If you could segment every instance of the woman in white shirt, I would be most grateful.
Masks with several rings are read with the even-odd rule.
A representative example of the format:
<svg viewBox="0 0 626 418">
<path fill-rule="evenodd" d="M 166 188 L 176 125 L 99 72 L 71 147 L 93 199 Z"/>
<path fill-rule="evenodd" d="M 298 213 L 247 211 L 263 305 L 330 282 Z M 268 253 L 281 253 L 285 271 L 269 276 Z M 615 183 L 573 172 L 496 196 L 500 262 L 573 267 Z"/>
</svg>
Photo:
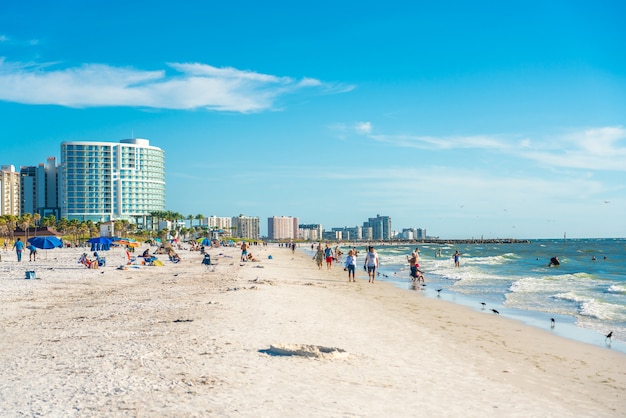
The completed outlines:
<svg viewBox="0 0 626 418">
<path fill-rule="evenodd" d="M 376 272 L 377 267 L 378 268 L 379 264 L 379 260 L 378 255 L 375 251 L 373 246 L 369 246 L 367 256 L 366 254 L 364 268 L 368 273 L 369 279 L 369 283 L 374 283 Z"/>
</svg>

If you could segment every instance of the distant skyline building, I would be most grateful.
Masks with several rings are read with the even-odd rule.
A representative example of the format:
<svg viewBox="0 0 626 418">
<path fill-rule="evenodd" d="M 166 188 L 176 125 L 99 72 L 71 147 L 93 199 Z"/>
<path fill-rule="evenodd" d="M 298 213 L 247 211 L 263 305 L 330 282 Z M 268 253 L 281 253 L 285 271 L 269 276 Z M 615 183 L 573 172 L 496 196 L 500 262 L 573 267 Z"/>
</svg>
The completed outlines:
<svg viewBox="0 0 626 418">
<path fill-rule="evenodd" d="M 248 217 L 242 214 L 231 218 L 232 227 L 233 227 L 231 235 L 236 238 L 241 238 L 252 239 L 256 240 L 260 239 L 260 228 L 259 217 Z"/>
<path fill-rule="evenodd" d="M 340 228 L 332 228 L 332 232 L 340 232 L 342 241 L 358 241 L 362 239 L 362 232 L 363 228 L 358 226 L 352 227 L 346 227 Z"/>
<path fill-rule="evenodd" d="M 299 219 L 291 216 L 287 217 L 284 216 L 278 217 L 275 216 L 268 218 L 268 238 L 273 240 L 292 239 L 296 239 L 298 236 L 298 223 Z"/>
<path fill-rule="evenodd" d="M 209 230 L 221 230 L 226 235 L 231 235 L 232 217 L 218 217 L 213 215 L 205 219 L 205 223 L 208 227 Z"/>
<path fill-rule="evenodd" d="M 39 214 L 43 218 L 53 214 L 57 220 L 61 218 L 61 211 L 60 202 L 62 201 L 61 188 L 61 180 L 62 168 L 56 165 L 56 157 L 48 157 L 45 164 L 42 163 L 37 166 L 24 166 L 20 167 L 20 178 L 21 188 L 20 193 L 21 213 Z"/>
<path fill-rule="evenodd" d="M 165 152 L 158 147 L 150 146 L 147 139 L 124 139 L 117 143 L 112 142 L 70 141 L 61 143 L 61 160 L 62 168 L 61 194 L 63 198 L 61 205 L 61 215 L 69 219 L 88 220 L 95 222 L 125 219 L 144 227 L 151 212 L 165 210 Z"/>
<path fill-rule="evenodd" d="M 21 212 L 20 201 L 20 173 L 16 171 L 14 165 L 2 165 L 0 168 L 0 215 L 9 215 L 20 216 Z"/>
<path fill-rule="evenodd" d="M 322 236 L 322 232 L 323 232 L 321 224 L 301 224 L 298 228 L 298 237 L 299 239 L 315 241 L 321 240 Z"/>
<path fill-rule="evenodd" d="M 365 236 L 366 228 L 371 228 L 371 238 L 366 238 L 375 241 L 384 241 L 392 239 L 392 225 L 390 216 L 385 216 L 377 215 L 376 218 L 369 218 L 368 221 L 363 223 L 363 233 Z M 366 239 L 364 235 L 364 239 Z"/>
</svg>

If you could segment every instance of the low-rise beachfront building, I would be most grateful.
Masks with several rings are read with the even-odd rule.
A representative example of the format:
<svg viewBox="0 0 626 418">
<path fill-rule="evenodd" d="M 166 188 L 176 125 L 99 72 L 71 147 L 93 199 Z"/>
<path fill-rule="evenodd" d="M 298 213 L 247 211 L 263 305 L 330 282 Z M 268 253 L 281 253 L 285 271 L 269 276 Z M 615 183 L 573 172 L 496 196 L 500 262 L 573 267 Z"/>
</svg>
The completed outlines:
<svg viewBox="0 0 626 418">
<path fill-rule="evenodd" d="M 204 219 L 204 223 L 207 225 L 209 230 L 216 231 L 221 231 L 219 234 L 223 236 L 231 234 L 232 221 L 232 217 L 218 217 L 214 215 Z"/>
<path fill-rule="evenodd" d="M 342 232 L 340 231 L 334 231 L 330 230 L 332 231 L 323 231 L 322 235 L 322 239 L 326 241 L 341 241 L 342 239 Z"/>
<path fill-rule="evenodd" d="M 101 222 L 124 219 L 136 224 L 140 228 L 146 228 L 150 212 L 165 211 L 165 152 L 161 149 L 150 145 L 147 139 L 124 139 L 119 142 L 71 141 L 61 143 L 61 160 L 62 168 L 61 193 L 63 198 L 61 205 L 61 215 L 69 219 L 76 219 L 83 221 Z"/>
<path fill-rule="evenodd" d="M 9 215 L 20 216 L 21 212 L 20 201 L 20 174 L 15 169 L 14 165 L 2 165 L 0 168 L 0 215 Z"/>
<path fill-rule="evenodd" d="M 242 214 L 231 218 L 232 228 L 232 236 L 236 238 L 240 238 L 257 240 L 260 239 L 260 226 L 259 217 L 248 217 Z"/>
<path fill-rule="evenodd" d="M 268 218 L 268 238 L 271 240 L 296 239 L 298 236 L 298 218 L 292 217 L 291 216 L 287 217 L 283 216 L 279 217 L 273 216 L 275 217 Z"/>
</svg>

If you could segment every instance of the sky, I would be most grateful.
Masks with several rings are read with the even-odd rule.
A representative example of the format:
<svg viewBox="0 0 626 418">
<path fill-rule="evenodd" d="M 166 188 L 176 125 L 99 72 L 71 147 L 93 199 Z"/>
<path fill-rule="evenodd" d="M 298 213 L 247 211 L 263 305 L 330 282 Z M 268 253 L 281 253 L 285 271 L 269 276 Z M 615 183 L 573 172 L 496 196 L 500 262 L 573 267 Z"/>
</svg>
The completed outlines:
<svg viewBox="0 0 626 418">
<path fill-rule="evenodd" d="M 321 223 L 324 229 L 359 225 L 376 214 L 391 216 L 393 229 L 424 228 L 429 236 L 444 238 L 573 238 L 626 237 L 626 2 L 597 0 L 511 1 L 271 1 L 69 1 L 0 2 L 0 165 L 37 165 L 50 156 L 59 158 L 62 141 L 112 141 L 143 137 L 166 152 L 167 210 L 209 216 L 259 216 L 262 234 L 266 232 L 268 216 L 295 216 L 303 223 Z"/>
</svg>

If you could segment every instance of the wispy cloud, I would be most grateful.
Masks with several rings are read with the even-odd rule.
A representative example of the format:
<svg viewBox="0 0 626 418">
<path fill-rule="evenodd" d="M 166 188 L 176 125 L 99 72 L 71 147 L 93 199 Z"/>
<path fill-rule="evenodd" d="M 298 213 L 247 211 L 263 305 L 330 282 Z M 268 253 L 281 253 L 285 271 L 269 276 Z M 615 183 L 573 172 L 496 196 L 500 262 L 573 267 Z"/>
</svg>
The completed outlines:
<svg viewBox="0 0 626 418">
<path fill-rule="evenodd" d="M 523 157 L 534 160 L 546 165 L 559 167 L 598 170 L 626 171 L 626 129 L 620 126 L 589 129 L 558 136 L 529 147 L 521 153 Z"/>
<path fill-rule="evenodd" d="M 265 74 L 229 67 L 219 68 L 199 63 L 168 63 L 165 69 L 150 71 L 99 64 L 87 64 L 73 68 L 54 69 L 58 64 L 11 63 L 0 57 L 0 100 L 28 104 L 49 104 L 74 107 L 127 106 L 172 109 L 196 109 L 201 108 L 219 111 L 254 112 L 273 109 L 277 100 L 283 96 L 311 90 L 339 92 L 347 90 L 343 87 L 311 78 L 296 79 Z"/>
<path fill-rule="evenodd" d="M 626 171 L 626 129 L 621 126 L 612 126 L 579 130 L 564 134 L 534 139 L 520 136 L 500 136 L 478 135 L 443 137 L 411 135 L 391 135 L 377 132 L 370 122 L 359 122 L 353 126 L 352 132 L 392 146 L 432 150 L 469 149 L 481 149 L 503 153 L 537 162 L 543 165 L 551 167 L 597 170 Z"/>
<path fill-rule="evenodd" d="M 441 137 L 399 134 L 386 134 L 375 131 L 372 123 L 368 121 L 362 121 L 353 124 L 351 129 L 353 133 L 364 135 L 373 140 L 398 147 L 402 147 L 422 149 L 438 149 L 473 148 L 495 148 L 499 149 L 511 147 L 508 142 L 496 137 L 484 136 L 465 136 Z M 348 130 L 345 125 L 334 125 L 335 129 L 342 126 L 344 131 Z"/>
</svg>

